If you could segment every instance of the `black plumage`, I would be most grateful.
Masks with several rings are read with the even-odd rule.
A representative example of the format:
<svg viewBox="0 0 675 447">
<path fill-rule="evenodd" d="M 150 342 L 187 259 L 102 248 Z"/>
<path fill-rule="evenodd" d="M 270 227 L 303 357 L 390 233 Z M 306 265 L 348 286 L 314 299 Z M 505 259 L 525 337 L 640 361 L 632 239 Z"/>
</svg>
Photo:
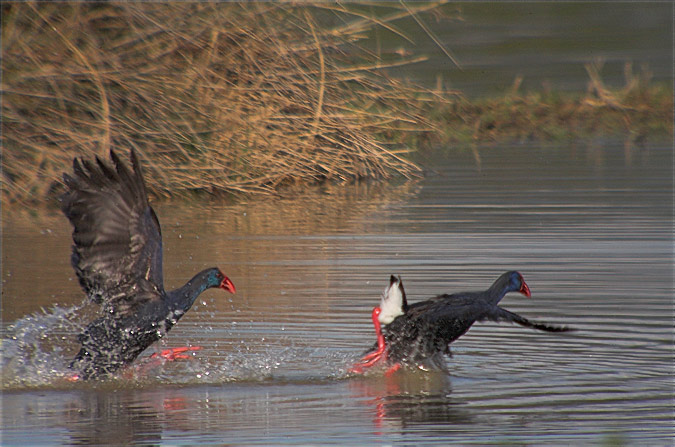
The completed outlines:
<svg viewBox="0 0 675 447">
<path fill-rule="evenodd" d="M 62 210 L 73 226 L 73 246 L 71 262 L 81 285 L 89 298 L 102 306 L 102 316 L 88 325 L 78 339 L 83 346 L 70 365 L 79 377 L 85 379 L 109 374 L 130 363 L 150 345 L 161 338 L 189 309 L 199 294 L 210 287 L 219 287 L 234 293 L 234 284 L 217 268 L 207 269 L 197 274 L 181 288 L 168 292 L 164 291 L 162 261 L 162 239 L 159 221 L 148 201 L 140 164 L 135 151 L 130 150 L 131 171 L 114 152 L 110 152 L 112 166 L 96 157 L 94 162 L 75 158 L 73 162 L 73 174 L 63 174 L 66 191 L 60 198 Z"/>
<path fill-rule="evenodd" d="M 529 297 L 530 291 L 521 274 L 511 270 L 501 275 L 488 290 L 476 292 L 463 292 L 452 294 L 443 294 L 427 300 L 408 305 L 401 279 L 391 276 L 390 285 L 383 296 L 380 308 L 381 332 L 385 343 L 387 360 L 391 363 L 423 364 L 427 361 L 437 364 L 439 354 L 451 355 L 450 344 L 466 333 L 476 321 L 512 322 L 533 329 L 550 332 L 565 332 L 573 329 L 533 322 L 497 305 L 507 293 L 517 291 Z M 376 344 L 372 351 L 378 349 Z"/>
</svg>

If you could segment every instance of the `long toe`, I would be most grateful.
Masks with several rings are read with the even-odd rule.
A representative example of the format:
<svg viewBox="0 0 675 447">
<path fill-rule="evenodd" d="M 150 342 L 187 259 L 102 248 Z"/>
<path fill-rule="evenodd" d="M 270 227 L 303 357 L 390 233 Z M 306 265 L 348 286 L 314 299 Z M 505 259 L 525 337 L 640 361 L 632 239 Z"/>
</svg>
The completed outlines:
<svg viewBox="0 0 675 447">
<path fill-rule="evenodd" d="M 160 357 L 165 359 L 169 361 L 173 361 L 179 359 L 189 359 L 190 355 L 184 353 L 189 352 L 197 351 L 203 349 L 199 346 L 193 346 L 189 347 L 181 347 L 164 349 L 159 353 L 154 353 L 150 358 L 155 358 Z"/>
</svg>

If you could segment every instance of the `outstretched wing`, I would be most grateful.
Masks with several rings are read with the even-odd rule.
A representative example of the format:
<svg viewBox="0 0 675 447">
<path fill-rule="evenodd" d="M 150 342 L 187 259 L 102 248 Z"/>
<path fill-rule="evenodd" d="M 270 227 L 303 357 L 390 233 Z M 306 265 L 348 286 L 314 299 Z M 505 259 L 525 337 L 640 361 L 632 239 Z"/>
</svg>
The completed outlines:
<svg viewBox="0 0 675 447">
<path fill-rule="evenodd" d="M 73 226 L 73 249 L 71 262 L 83 288 L 92 301 L 103 305 L 106 311 L 119 315 L 130 314 L 139 303 L 163 297 L 162 250 L 161 230 L 157 217 L 148 202 L 140 165 L 135 151 L 131 150 L 130 157 L 133 170 L 129 170 L 112 149 L 110 153 L 113 167 L 96 157 L 95 161 L 73 159 L 74 175 L 64 174 L 63 179 L 67 190 L 61 198 L 61 208 Z"/>
<path fill-rule="evenodd" d="M 522 326 L 548 332 L 569 332 L 574 331 L 576 329 L 565 326 L 554 326 L 543 323 L 533 322 L 519 315 L 497 306 L 489 313 L 486 315 L 485 319 L 497 322 L 506 321 L 518 324 Z"/>
<path fill-rule="evenodd" d="M 451 295 L 441 295 L 426 301 L 415 303 L 409 306 L 407 313 L 398 317 L 391 323 L 382 329 L 391 355 L 396 360 L 409 360 L 418 361 L 441 352 L 450 354 L 449 344 L 465 334 L 486 309 L 484 302 L 476 300 L 475 293 L 462 293 Z"/>
</svg>

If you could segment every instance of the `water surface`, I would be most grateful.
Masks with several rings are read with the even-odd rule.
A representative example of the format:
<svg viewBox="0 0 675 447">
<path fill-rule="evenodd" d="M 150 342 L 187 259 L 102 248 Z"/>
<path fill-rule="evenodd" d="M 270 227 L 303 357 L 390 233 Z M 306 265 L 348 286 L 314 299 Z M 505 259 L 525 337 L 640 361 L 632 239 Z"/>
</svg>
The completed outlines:
<svg viewBox="0 0 675 447">
<path fill-rule="evenodd" d="M 70 227 L 58 212 L 2 213 L 2 400 L 0 433 L 2 446 L 107 445 L 282 445 L 286 444 L 525 445 L 673 445 L 673 154 L 671 146 L 632 147 L 621 142 L 596 141 L 544 148 L 533 146 L 478 148 L 473 152 L 444 148 L 419 157 L 428 174 L 419 182 L 323 187 L 275 200 L 222 204 L 210 200 L 155 203 L 164 234 L 166 287 L 175 288 L 205 267 L 219 265 L 237 285 L 237 295 L 208 290 L 158 347 L 150 348 L 133 368 L 108 381 L 82 384 L 66 382 L 67 364 L 77 350 L 76 334 L 97 312 L 85 302 L 69 263 Z M 384 32 L 375 37 L 382 50 L 430 54 L 429 62 L 391 71 L 431 86 L 438 80 L 470 96 L 501 92 L 523 75 L 522 89 L 584 90 L 588 81 L 583 65 L 599 58 L 606 61 L 601 76 L 611 88 L 624 85 L 624 65 L 647 66 L 657 81 L 672 80 L 673 5 L 615 3 L 461 4 L 463 21 L 427 23 L 463 66 L 460 71 L 413 21 L 399 25 L 415 42 L 396 43 Z M 402 275 L 411 302 L 446 292 L 486 288 L 504 270 L 519 269 L 532 289 L 532 300 L 511 293 L 501 305 L 528 318 L 577 327 L 573 334 L 544 334 L 509 325 L 478 324 L 453 345 L 454 357 L 447 360 L 447 372 L 402 372 L 389 376 L 352 377 L 345 371 L 374 339 L 369 314 L 392 273 Z M 202 346 L 191 360 L 159 363 L 147 359 L 158 348 L 183 345 Z"/>
<path fill-rule="evenodd" d="M 75 333 L 95 310 L 85 305 L 69 264 L 69 226 L 59 214 L 5 215 L 3 223 L 3 370 L 2 445 L 91 445 L 127 443 L 133 445 L 256 444 L 488 444 L 589 444 L 668 445 L 672 440 L 672 339 L 672 150 L 666 147 L 626 148 L 619 144 L 608 143 L 555 148 L 503 147 L 443 155 L 421 160 L 430 169 L 425 180 L 405 184 L 328 187 L 276 200 L 234 204 L 162 202 L 155 206 L 164 228 L 166 287 L 176 287 L 204 267 L 219 265 L 238 286 L 236 296 L 210 289 L 165 339 L 160 346 L 201 345 L 191 360 L 154 364 L 144 355 L 137 367 L 108 382 L 75 385 L 62 380 L 68 360 L 76 350 Z M 352 377 L 345 371 L 374 339 L 369 314 L 392 273 L 402 275 L 411 302 L 441 293 L 485 288 L 508 268 L 520 270 L 533 291 L 532 300 L 512 293 L 501 305 L 529 318 L 577 327 L 573 334 L 544 334 L 511 325 L 478 324 L 453 345 L 454 357 L 447 361 L 448 372 L 403 372 L 390 376 Z"/>
<path fill-rule="evenodd" d="M 451 2 L 441 8 L 450 20 L 440 20 L 426 14 L 420 17 L 437 42 L 412 17 L 395 23 L 396 28 L 405 34 L 408 40 L 382 29 L 371 31 L 368 45 L 386 60 L 399 60 L 402 54 L 428 57 L 426 61 L 410 66 L 395 67 L 390 70 L 392 74 L 409 78 L 428 86 L 435 86 L 440 82 L 447 88 L 455 89 L 471 97 L 505 93 L 520 78 L 520 91 L 585 91 L 589 80 L 585 64 L 601 62 L 601 78 L 608 87 L 619 88 L 626 86 L 626 63 L 634 73 L 649 73 L 653 80 L 673 84 L 673 54 L 674 8 L 672 3 L 664 2 L 637 3 L 631 2 Z M 454 61 L 436 43 L 441 43 Z"/>
</svg>

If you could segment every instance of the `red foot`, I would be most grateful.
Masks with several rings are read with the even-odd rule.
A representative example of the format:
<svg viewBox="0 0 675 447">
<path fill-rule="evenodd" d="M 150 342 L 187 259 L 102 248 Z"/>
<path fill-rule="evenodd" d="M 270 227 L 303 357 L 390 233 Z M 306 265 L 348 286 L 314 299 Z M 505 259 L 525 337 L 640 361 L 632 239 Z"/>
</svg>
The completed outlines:
<svg viewBox="0 0 675 447">
<path fill-rule="evenodd" d="M 356 363 L 348 370 L 350 373 L 361 374 L 365 373 L 365 368 L 368 368 L 380 362 L 386 361 L 386 352 L 381 352 L 378 350 L 363 357 L 360 361 Z"/>
<path fill-rule="evenodd" d="M 199 346 L 193 346 L 191 347 L 186 347 L 170 348 L 163 350 L 159 353 L 155 353 L 150 356 L 150 358 L 156 358 L 161 357 L 167 360 L 172 361 L 180 359 L 188 359 L 191 357 L 187 354 L 183 353 L 188 352 L 197 351 L 203 349 Z"/>
<path fill-rule="evenodd" d="M 386 352 L 384 356 L 378 356 L 370 361 L 364 362 L 363 360 L 357 363 L 347 371 L 354 374 L 362 374 L 365 372 L 365 368 L 368 368 L 380 362 L 386 362 Z M 388 377 L 392 375 L 402 367 L 400 363 L 396 363 L 389 368 L 385 373 L 385 376 Z"/>
<path fill-rule="evenodd" d="M 381 311 L 380 307 L 375 307 L 372 312 L 372 316 L 371 316 L 376 332 L 378 349 L 365 355 L 359 362 L 355 363 L 353 367 L 348 370 L 350 373 L 363 374 L 365 369 L 370 367 L 380 362 L 386 362 L 387 358 L 386 346 L 384 337 L 381 331 L 381 326 L 378 318 Z"/>
<path fill-rule="evenodd" d="M 80 380 L 80 376 L 77 374 L 72 374 L 71 376 L 67 376 L 66 379 L 67 381 L 72 382 L 77 382 Z"/>
<path fill-rule="evenodd" d="M 401 364 L 400 363 L 396 363 L 385 372 L 385 376 L 389 377 L 390 376 L 401 368 Z"/>
</svg>

